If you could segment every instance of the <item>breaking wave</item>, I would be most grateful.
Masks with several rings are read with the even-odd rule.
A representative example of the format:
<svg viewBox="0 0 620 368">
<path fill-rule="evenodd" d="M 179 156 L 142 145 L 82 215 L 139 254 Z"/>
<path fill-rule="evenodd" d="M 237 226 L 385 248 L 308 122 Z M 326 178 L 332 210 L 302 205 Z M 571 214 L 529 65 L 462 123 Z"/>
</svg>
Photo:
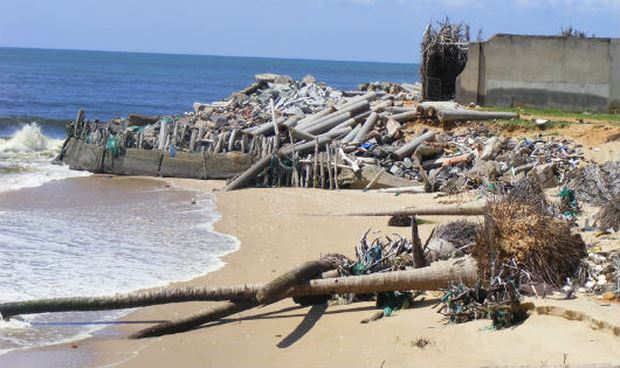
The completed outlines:
<svg viewBox="0 0 620 368">
<path fill-rule="evenodd" d="M 90 175 L 89 173 L 71 170 L 66 165 L 56 165 L 51 162 L 58 153 L 64 140 L 52 138 L 44 134 L 40 126 L 35 122 L 28 124 L 24 124 L 10 136 L 5 138 L 0 138 L 0 192 L 38 186 L 50 181 L 73 177 Z"/>
</svg>

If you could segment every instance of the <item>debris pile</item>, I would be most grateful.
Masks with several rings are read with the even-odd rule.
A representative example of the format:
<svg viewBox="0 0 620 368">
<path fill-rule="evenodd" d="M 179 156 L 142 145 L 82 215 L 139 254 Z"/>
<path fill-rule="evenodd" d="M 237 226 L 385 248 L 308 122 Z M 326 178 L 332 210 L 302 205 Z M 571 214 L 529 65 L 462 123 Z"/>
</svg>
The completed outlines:
<svg viewBox="0 0 620 368">
<path fill-rule="evenodd" d="M 168 170 L 158 175 L 171 175 L 193 171 L 195 177 L 210 178 L 207 168 L 202 162 L 206 156 L 235 152 L 253 157 L 254 164 L 229 184 L 227 190 L 250 186 L 289 186 L 336 189 L 349 188 L 379 189 L 396 193 L 441 191 L 451 193 L 477 188 L 498 189 L 511 185 L 526 175 L 534 175 L 547 187 L 557 185 L 582 158 L 580 148 L 568 140 L 560 139 L 517 140 L 497 137 L 484 125 L 471 124 L 463 128 L 443 130 L 437 127 L 437 121 L 462 121 L 515 118 L 517 114 L 469 110 L 453 102 L 420 102 L 416 100 L 419 90 L 414 84 L 374 83 L 360 86 L 360 91 L 338 91 L 307 76 L 301 81 L 275 74 L 258 74 L 253 84 L 224 101 L 211 104 L 194 104 L 194 112 L 175 117 L 161 117 L 132 114 L 126 119 L 115 119 L 106 123 L 85 121 L 81 111 L 70 129 L 69 139 L 78 139 L 105 149 L 106 156 L 122 157 L 128 149 L 159 151 L 166 157 L 173 158 L 180 152 L 199 155 L 181 157 L 186 160 L 196 160 L 194 167 L 205 166 L 204 170 Z M 110 164 L 104 163 L 97 168 L 104 172 Z M 174 160 L 166 160 L 168 166 L 175 164 Z M 63 150 L 61 158 L 69 151 Z"/>
<path fill-rule="evenodd" d="M 594 292 L 598 294 L 602 294 L 606 292 L 611 292 L 620 298 L 620 250 L 608 252 L 593 252 L 583 259 L 577 280 L 579 285 L 583 287 L 585 291 Z"/>
<path fill-rule="evenodd" d="M 451 323 L 463 323 L 478 319 L 491 319 L 493 328 L 498 329 L 510 327 L 523 321 L 528 318 L 529 303 L 520 303 L 521 296 L 518 290 L 518 283 L 511 277 L 497 277 L 491 280 L 491 284 L 487 289 L 480 284 L 470 287 L 462 283 L 455 283 L 446 290 L 440 301 L 439 313 L 443 314 Z"/>
<path fill-rule="evenodd" d="M 616 231 L 620 230 L 620 161 L 608 161 L 601 165 L 593 163 L 587 165 L 579 168 L 570 174 L 571 177 L 567 185 L 573 192 L 577 200 L 596 206 L 601 207 L 594 219 L 599 228 L 603 230 Z"/>
</svg>

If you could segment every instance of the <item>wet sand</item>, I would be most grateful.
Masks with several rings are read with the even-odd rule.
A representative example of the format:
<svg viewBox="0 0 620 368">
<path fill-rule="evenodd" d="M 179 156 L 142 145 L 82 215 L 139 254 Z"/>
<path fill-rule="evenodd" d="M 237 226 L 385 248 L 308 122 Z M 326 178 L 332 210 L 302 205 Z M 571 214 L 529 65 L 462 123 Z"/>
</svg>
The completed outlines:
<svg viewBox="0 0 620 368">
<path fill-rule="evenodd" d="M 521 325 L 501 331 L 489 330 L 490 321 L 484 320 L 450 326 L 430 306 L 436 302 L 437 294 L 428 293 L 423 301 L 390 317 L 368 324 L 359 323 L 376 311 L 372 302 L 326 307 L 301 307 L 288 300 L 241 313 L 225 320 L 190 332 L 144 340 L 128 340 L 125 335 L 149 325 L 147 321 L 172 319 L 199 312 L 211 303 L 188 303 L 141 308 L 124 319 L 127 324 L 109 327 L 103 335 L 75 344 L 64 344 L 45 350 L 50 357 L 62 356 L 66 366 L 111 367 L 314 367 L 332 366 L 384 367 L 429 366 L 548 366 L 586 364 L 618 364 L 620 360 L 620 338 L 607 331 L 595 331 L 587 323 L 534 314 Z M 387 218 L 326 216 L 330 213 L 399 207 L 435 203 L 434 195 L 395 195 L 346 191 L 337 192 L 283 188 L 279 189 L 251 189 L 217 194 L 217 209 L 224 216 L 214 225 L 217 231 L 234 235 L 241 241 L 241 250 L 224 257 L 226 264 L 222 269 L 191 281 L 191 285 L 227 285 L 268 281 L 281 272 L 306 260 L 315 259 L 328 252 L 338 252 L 353 257 L 355 243 L 368 228 L 409 236 L 409 228 L 386 227 Z M 535 300 L 536 305 L 556 305 L 583 312 L 620 327 L 620 308 L 617 304 L 603 305 L 589 298 L 581 297 L 576 300 Z M 211 190 L 221 187 L 222 183 L 185 180 L 173 180 L 174 185 L 194 189 Z M 46 354 L 39 351 L 28 367 L 47 366 Z M 435 223 L 420 226 L 422 239 L 426 239 Z M 426 339 L 429 343 L 424 349 L 416 346 L 418 339 Z M 91 360 L 87 365 L 74 365 L 85 356 Z M 424 219 L 439 222 L 451 219 L 427 216 Z M 28 361 L 15 359 L 14 364 Z M 32 357 L 32 353 L 20 356 Z"/>
</svg>

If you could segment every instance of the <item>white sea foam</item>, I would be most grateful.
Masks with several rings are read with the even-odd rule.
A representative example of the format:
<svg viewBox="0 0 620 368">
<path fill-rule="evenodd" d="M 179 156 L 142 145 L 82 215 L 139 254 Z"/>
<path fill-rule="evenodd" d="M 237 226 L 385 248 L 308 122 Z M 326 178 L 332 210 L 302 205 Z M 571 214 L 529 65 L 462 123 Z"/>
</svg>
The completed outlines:
<svg viewBox="0 0 620 368">
<path fill-rule="evenodd" d="M 26 152 L 31 153 L 37 153 L 57 149 L 62 142 L 63 141 L 51 139 L 42 133 L 41 129 L 37 123 L 34 122 L 30 124 L 26 124 L 9 139 L 7 141 L 0 143 L 0 158 L 8 153 L 22 153 Z"/>
<path fill-rule="evenodd" d="M 71 170 L 65 165 L 55 165 L 50 162 L 56 156 L 60 149 L 63 141 L 45 136 L 37 123 L 25 124 L 24 126 L 9 138 L 0 139 L 0 192 L 15 190 L 28 187 L 35 187 L 50 181 L 73 177 L 91 175 L 87 172 Z"/>
</svg>

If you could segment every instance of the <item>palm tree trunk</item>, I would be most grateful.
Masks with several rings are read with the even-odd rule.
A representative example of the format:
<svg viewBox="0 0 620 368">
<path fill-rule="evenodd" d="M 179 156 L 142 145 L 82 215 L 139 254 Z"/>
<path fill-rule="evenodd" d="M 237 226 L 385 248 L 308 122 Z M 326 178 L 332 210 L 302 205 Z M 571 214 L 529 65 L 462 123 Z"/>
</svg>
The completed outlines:
<svg viewBox="0 0 620 368">
<path fill-rule="evenodd" d="M 183 332 L 196 328 L 206 323 L 217 320 L 242 311 L 253 308 L 261 304 L 267 305 L 283 299 L 287 296 L 286 291 L 292 287 L 309 280 L 316 275 L 335 269 L 341 265 L 346 259 L 346 257 L 334 254 L 329 254 L 316 261 L 309 261 L 284 273 L 265 285 L 259 288 L 252 300 L 226 303 L 190 317 L 162 323 L 137 332 L 130 336 L 132 338 L 139 338 L 160 336 L 168 334 Z"/>
<path fill-rule="evenodd" d="M 0 315 L 5 319 L 18 314 L 31 314 L 53 312 L 108 310 L 134 308 L 162 304 L 195 301 L 249 300 L 253 298 L 263 284 L 243 284 L 243 285 L 219 287 L 202 287 L 158 288 L 126 294 L 98 297 L 56 298 L 4 303 L 0 303 Z"/>
<path fill-rule="evenodd" d="M 302 285 L 294 287 L 287 292 L 291 296 L 302 296 L 321 295 L 342 294 L 346 293 L 361 294 L 374 292 L 420 290 L 438 290 L 446 287 L 455 281 L 461 281 L 467 285 L 473 285 L 478 279 L 476 263 L 472 257 L 464 257 L 459 259 L 444 261 L 438 261 L 427 267 L 409 270 L 379 273 L 357 276 L 340 277 L 331 279 L 312 280 Z"/>
<path fill-rule="evenodd" d="M 478 203 L 474 204 L 449 206 L 437 206 L 437 205 L 417 207 L 407 207 L 395 210 L 374 211 L 368 212 L 355 212 L 343 214 L 343 216 L 424 216 L 422 215 L 431 216 L 478 216 L 483 215 L 486 207 L 484 203 Z"/>
<path fill-rule="evenodd" d="M 261 304 L 269 304 L 280 299 L 280 295 L 284 294 L 287 290 L 306 281 L 310 280 L 314 276 L 337 268 L 342 264 L 345 257 L 336 255 L 327 255 L 316 261 L 309 261 L 279 276 L 258 290 L 256 294 L 256 300 Z"/>
<path fill-rule="evenodd" d="M 257 306 L 257 303 L 253 301 L 243 301 L 239 302 L 228 302 L 210 308 L 206 311 L 189 317 L 166 322 L 138 331 L 128 336 L 133 339 L 137 339 L 150 337 L 154 337 L 188 331 L 209 322 L 215 321 Z"/>
<path fill-rule="evenodd" d="M 49 299 L 4 303 L 0 304 L 0 314 L 5 318 L 20 314 L 28 314 L 49 312 L 86 311 L 133 308 L 152 305 L 194 301 L 219 301 L 223 300 L 244 301 L 254 300 L 257 292 L 266 284 L 244 284 L 235 286 L 219 287 L 200 287 L 164 288 L 107 297 Z M 315 279 L 287 290 L 285 296 L 327 295 L 341 293 L 362 293 L 403 290 L 437 290 L 448 286 L 451 282 L 459 280 L 472 285 L 477 279 L 477 268 L 474 259 L 466 257 L 456 260 L 436 262 L 427 267 L 417 269 L 356 276 L 339 277 L 331 279 Z"/>
</svg>

